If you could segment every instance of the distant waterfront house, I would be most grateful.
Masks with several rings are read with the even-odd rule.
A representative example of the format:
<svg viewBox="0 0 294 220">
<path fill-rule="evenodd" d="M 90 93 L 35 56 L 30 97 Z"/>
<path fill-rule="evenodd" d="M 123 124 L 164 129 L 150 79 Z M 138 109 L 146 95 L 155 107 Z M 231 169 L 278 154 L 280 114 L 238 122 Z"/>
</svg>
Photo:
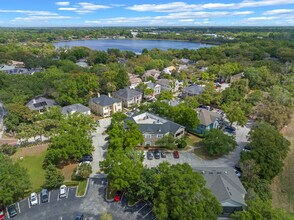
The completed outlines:
<svg viewBox="0 0 294 220">
<path fill-rule="evenodd" d="M 244 207 L 246 207 L 245 199 L 246 191 L 240 180 L 236 174 L 233 168 L 229 167 L 198 167 L 194 170 L 202 174 L 206 181 L 206 187 L 211 190 L 212 194 L 216 197 L 221 204 L 223 208 L 223 215 L 229 215 L 236 211 L 242 211 Z"/>
<path fill-rule="evenodd" d="M 62 108 L 62 113 L 65 114 L 72 114 L 76 112 L 78 112 L 85 115 L 90 115 L 91 113 L 90 108 L 87 107 L 81 104 L 75 104 L 67 106 L 66 106 Z"/>
<path fill-rule="evenodd" d="M 200 119 L 200 123 L 198 126 L 194 131 L 198 133 L 199 134 L 204 134 L 211 129 L 214 129 L 219 127 L 222 119 L 222 115 L 218 114 L 219 113 L 213 112 L 205 109 L 197 108 L 196 111 L 198 115 L 199 121 Z"/>
<path fill-rule="evenodd" d="M 201 94 L 202 94 L 202 93 L 204 89 L 204 87 L 194 84 L 190 86 L 184 88 L 182 92 L 182 98 L 184 98 L 188 96 L 192 97 L 197 96 Z"/>
<path fill-rule="evenodd" d="M 122 101 L 124 107 L 128 108 L 133 106 L 136 105 L 140 104 L 142 101 L 143 93 L 139 91 L 127 88 L 123 88 L 125 89 L 121 89 L 113 93 L 113 97 L 121 101 Z"/>
<path fill-rule="evenodd" d="M 56 105 L 57 105 L 56 101 L 52 99 L 45 98 L 45 97 L 40 96 L 32 99 L 28 102 L 27 102 L 26 106 L 32 111 L 38 111 L 40 112 Z"/>
<path fill-rule="evenodd" d="M 113 98 L 109 95 L 102 95 L 98 94 L 98 97 L 97 97 L 90 99 L 89 104 L 91 111 L 100 116 L 107 117 L 108 117 L 117 112 L 121 112 L 122 110 L 122 103 L 120 100 Z"/>
<path fill-rule="evenodd" d="M 148 112 L 145 112 L 140 114 L 132 116 L 131 118 L 127 118 L 126 120 L 130 120 L 139 125 L 140 130 L 142 133 L 144 137 L 144 145 L 147 146 L 154 146 L 156 145 L 156 141 L 160 139 L 165 135 L 173 134 L 174 138 L 178 138 L 182 137 L 185 133 L 185 127 L 182 126 L 176 123 L 156 115 L 152 114 Z"/>
<path fill-rule="evenodd" d="M 147 70 L 142 76 L 143 81 L 147 81 L 149 77 L 151 77 L 156 80 L 158 79 L 161 73 L 159 70 L 153 69 L 151 70 Z"/>
</svg>

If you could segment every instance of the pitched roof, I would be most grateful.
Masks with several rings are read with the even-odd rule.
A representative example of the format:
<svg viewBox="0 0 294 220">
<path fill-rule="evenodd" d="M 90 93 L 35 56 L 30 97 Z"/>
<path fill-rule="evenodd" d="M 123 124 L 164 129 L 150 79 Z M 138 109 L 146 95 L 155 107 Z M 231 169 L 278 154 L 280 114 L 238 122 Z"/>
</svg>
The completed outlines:
<svg viewBox="0 0 294 220">
<path fill-rule="evenodd" d="M 90 111 L 91 110 L 87 107 L 81 104 L 75 104 L 67 106 L 66 106 L 62 108 L 62 112 L 63 114 L 67 114 L 73 112 L 73 111 L 76 112 L 85 113 Z"/>
<path fill-rule="evenodd" d="M 161 85 L 171 86 L 172 80 L 168 79 L 160 79 L 155 82 Z"/>
<path fill-rule="evenodd" d="M 196 111 L 198 113 L 198 117 L 200 121 L 200 124 L 207 126 L 213 123 L 218 119 L 221 119 L 222 116 L 219 114 L 215 112 L 210 111 L 205 109 L 197 108 Z"/>
<path fill-rule="evenodd" d="M 212 191 L 212 192 L 221 203 L 225 202 L 229 200 L 230 200 L 242 206 L 246 206 L 246 204 L 244 198 L 246 191 L 240 180 L 235 173 L 234 169 L 230 167 L 199 167 L 195 168 L 196 171 L 202 173 L 202 174 L 206 181 L 206 187 Z"/>
<path fill-rule="evenodd" d="M 138 96 L 142 96 L 142 92 L 135 90 L 127 88 L 123 88 L 125 89 L 121 89 L 113 93 L 115 96 L 120 97 L 127 99 L 130 99 Z"/>
<path fill-rule="evenodd" d="M 57 104 L 55 100 L 46 98 L 41 96 L 37 97 L 36 97 L 30 100 L 26 105 L 30 110 L 41 110 L 45 108 L 49 108 Z"/>
<path fill-rule="evenodd" d="M 203 92 L 204 88 L 196 84 L 193 84 L 193 85 L 186 87 L 183 89 L 184 92 L 192 94 L 197 94 L 195 95 L 200 94 Z"/>
<path fill-rule="evenodd" d="M 90 99 L 90 102 L 92 102 L 101 106 L 109 106 L 114 104 L 115 103 L 121 102 L 120 101 L 116 99 L 103 94 L 101 95 L 99 96 L 101 97 L 98 97 Z"/>
<path fill-rule="evenodd" d="M 170 133 L 174 134 L 181 128 L 185 129 L 185 127 L 181 125 L 161 117 L 148 112 L 144 112 L 144 113 L 134 115 L 131 117 L 126 119 L 132 121 L 139 125 L 140 131 L 143 133 L 150 133 L 163 134 Z M 151 118 L 155 119 L 153 123 L 149 123 L 151 122 L 147 120 Z M 138 118 L 140 118 L 143 120 L 138 120 Z M 146 119 L 146 122 L 143 121 Z"/>
</svg>

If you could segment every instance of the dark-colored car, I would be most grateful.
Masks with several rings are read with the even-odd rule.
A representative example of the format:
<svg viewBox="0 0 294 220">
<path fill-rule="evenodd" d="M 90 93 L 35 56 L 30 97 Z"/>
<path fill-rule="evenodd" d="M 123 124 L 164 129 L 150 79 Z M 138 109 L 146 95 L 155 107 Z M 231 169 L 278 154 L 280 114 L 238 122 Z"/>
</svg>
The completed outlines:
<svg viewBox="0 0 294 220">
<path fill-rule="evenodd" d="M 92 162 L 93 160 L 93 159 L 92 155 L 84 155 L 80 161 L 81 162 L 86 162 L 88 161 Z"/>
<path fill-rule="evenodd" d="M 153 155 L 151 151 L 148 151 L 147 154 L 147 158 L 148 160 L 152 160 L 153 159 Z"/>
<path fill-rule="evenodd" d="M 236 128 L 235 128 L 231 126 L 228 126 L 224 128 L 224 131 L 230 134 L 236 135 Z"/>
<path fill-rule="evenodd" d="M 177 150 L 173 152 L 173 154 L 174 158 L 178 159 L 179 157 L 179 152 Z"/>
<path fill-rule="evenodd" d="M 117 202 L 121 201 L 122 193 L 122 191 L 117 191 L 115 197 L 114 196 L 114 201 Z"/>
<path fill-rule="evenodd" d="M 245 146 L 242 150 L 245 152 L 250 152 L 251 151 L 251 147 L 247 145 L 248 146 Z"/>
<path fill-rule="evenodd" d="M 106 141 L 107 141 L 111 138 L 108 136 L 103 139 Z"/>
<path fill-rule="evenodd" d="M 18 213 L 17 209 L 15 204 L 10 205 L 8 208 L 7 208 L 10 219 L 11 218 L 17 215 Z"/>
<path fill-rule="evenodd" d="M 166 158 L 166 153 L 163 151 L 161 151 L 161 156 L 162 158 Z"/>
<path fill-rule="evenodd" d="M 157 148 L 154 152 L 154 158 L 156 159 L 160 159 L 160 153 L 158 149 Z"/>
<path fill-rule="evenodd" d="M 47 189 L 42 189 L 40 196 L 41 198 L 41 202 L 44 203 L 48 202 L 49 197 L 49 193 Z"/>
<path fill-rule="evenodd" d="M 4 207 L 0 207 L 0 220 L 4 220 L 5 218 L 5 208 Z"/>
<path fill-rule="evenodd" d="M 77 213 L 75 219 L 76 220 L 83 220 L 84 219 L 84 215 L 81 213 Z"/>
</svg>

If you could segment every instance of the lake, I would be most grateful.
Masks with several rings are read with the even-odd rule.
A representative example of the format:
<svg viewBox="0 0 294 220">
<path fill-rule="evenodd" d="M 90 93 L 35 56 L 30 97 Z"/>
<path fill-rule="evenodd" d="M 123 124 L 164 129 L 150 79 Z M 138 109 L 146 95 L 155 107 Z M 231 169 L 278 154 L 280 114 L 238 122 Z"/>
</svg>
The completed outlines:
<svg viewBox="0 0 294 220">
<path fill-rule="evenodd" d="M 196 49 L 207 47 L 211 47 L 212 45 L 205 44 L 196 42 L 178 41 L 168 40 L 146 40 L 114 39 L 100 39 L 96 40 L 77 40 L 60 42 L 54 43 L 55 47 L 67 47 L 82 46 L 90 48 L 94 50 L 101 50 L 105 51 L 110 48 L 114 48 L 122 50 L 132 51 L 136 53 L 141 53 L 144 48 L 149 50 L 153 48 L 157 48 L 162 50 L 173 49 L 181 49 L 185 48 L 198 50 Z"/>
</svg>

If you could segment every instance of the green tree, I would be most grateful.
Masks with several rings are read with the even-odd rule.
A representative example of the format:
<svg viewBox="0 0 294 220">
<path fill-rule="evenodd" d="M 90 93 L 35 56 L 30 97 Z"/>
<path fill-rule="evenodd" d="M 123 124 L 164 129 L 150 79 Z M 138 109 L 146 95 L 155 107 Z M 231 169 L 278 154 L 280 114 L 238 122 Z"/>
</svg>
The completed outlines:
<svg viewBox="0 0 294 220">
<path fill-rule="evenodd" d="M 113 219 L 111 214 L 109 213 L 102 213 L 100 217 L 100 220 L 112 220 Z"/>
<path fill-rule="evenodd" d="M 175 140 L 174 136 L 171 134 L 167 135 L 165 135 L 160 139 L 156 141 L 156 145 L 164 148 L 170 149 L 174 149 L 176 147 Z"/>
<path fill-rule="evenodd" d="M 85 163 L 83 163 L 79 165 L 77 169 L 77 177 L 81 179 L 87 179 L 90 175 L 92 172 L 92 168 L 91 164 Z"/>
<path fill-rule="evenodd" d="M 218 214 L 220 214 L 222 209 L 221 206 L 217 200 L 205 186 L 205 181 L 201 174 L 194 172 L 188 164 L 169 165 L 168 163 L 162 162 L 157 169 L 157 174 L 159 178 L 156 191 L 156 195 L 153 201 L 153 210 L 158 220 L 173 219 L 177 219 L 181 220 L 188 219 L 216 219 Z"/>
<path fill-rule="evenodd" d="M 45 182 L 44 187 L 49 188 L 47 189 L 52 189 L 60 187 L 63 184 L 64 178 L 61 173 L 54 165 L 50 164 L 46 167 L 45 172 Z"/>
<path fill-rule="evenodd" d="M 283 161 L 287 154 L 289 150 L 290 142 L 286 139 L 272 126 L 264 122 L 260 122 L 250 131 L 249 136 L 250 146 L 252 149 L 251 151 L 241 156 L 242 161 L 245 161 L 249 159 L 253 159 L 260 168 L 259 176 L 263 179 L 270 180 L 274 178 L 283 168 Z"/>
<path fill-rule="evenodd" d="M 26 169 L 22 168 L 18 163 L 13 163 L 11 159 L 7 156 L 1 153 L 0 154 L 0 172 L 1 176 L 0 181 L 0 205 L 5 205 L 3 206 L 9 205 L 14 202 L 15 202 L 21 198 L 24 197 L 25 193 L 30 189 L 31 185 L 30 181 L 29 176 Z"/>
<path fill-rule="evenodd" d="M 161 92 L 158 96 L 158 100 L 172 100 L 173 99 L 173 95 L 172 91 L 166 90 L 165 90 L 161 91 Z"/>
<path fill-rule="evenodd" d="M 238 104 L 237 102 L 232 102 L 232 103 L 225 105 L 223 105 L 223 108 L 226 115 L 230 123 L 233 124 L 235 122 L 242 126 L 246 125 L 246 124 L 248 120 L 245 114 L 245 113 Z"/>
<path fill-rule="evenodd" d="M 233 136 L 231 136 L 224 134 L 221 130 L 217 129 L 211 129 L 205 136 L 204 140 L 202 141 L 206 150 L 207 151 L 209 155 L 216 156 L 221 156 L 230 152 L 234 150 L 237 145 L 237 144 Z"/>
</svg>

